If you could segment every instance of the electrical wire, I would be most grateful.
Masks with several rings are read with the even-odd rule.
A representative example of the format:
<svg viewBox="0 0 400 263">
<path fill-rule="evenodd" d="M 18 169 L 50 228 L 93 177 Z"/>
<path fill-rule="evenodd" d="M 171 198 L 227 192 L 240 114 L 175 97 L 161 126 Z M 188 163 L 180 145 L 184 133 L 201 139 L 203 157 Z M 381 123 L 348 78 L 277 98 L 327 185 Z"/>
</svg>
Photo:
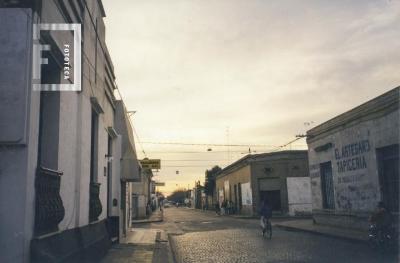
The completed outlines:
<svg viewBox="0 0 400 263">
<path fill-rule="evenodd" d="M 182 167 L 189 168 L 198 168 L 202 167 L 200 168 L 208 167 L 209 169 L 210 165 L 206 165 L 206 164 L 204 165 L 172 165 L 162 166 L 163 169 L 163 167 L 172 168 L 184 168 Z"/>
<path fill-rule="evenodd" d="M 132 126 L 131 124 L 132 128 L 132 129 L 134 133 L 136 136 L 138 143 L 140 146 L 143 153 L 146 158 L 147 158 L 147 155 L 141 142 L 138 134 L 133 124 Z"/>
<path fill-rule="evenodd" d="M 179 159 L 173 160 L 168 160 L 162 159 L 162 162 L 179 162 L 177 161 L 182 162 L 180 161 L 185 162 L 197 162 L 197 161 L 201 162 L 205 161 L 204 162 L 208 161 L 207 162 L 211 161 L 215 162 L 216 161 L 230 161 L 227 159 L 217 159 L 209 160 L 193 159 L 183 159 L 177 160 Z"/>
<path fill-rule="evenodd" d="M 229 146 L 230 147 L 278 147 L 277 145 L 273 145 L 257 144 L 227 144 L 207 143 L 195 143 L 175 142 L 157 142 L 145 141 L 141 143 L 148 144 L 152 144 L 171 145 L 175 145 L 194 146 L 208 146 L 225 147 Z"/>
<path fill-rule="evenodd" d="M 210 151 L 147 151 L 147 153 L 158 154 L 216 154 L 227 153 L 228 151 L 226 150 L 214 150 Z M 277 146 L 273 148 L 263 149 L 262 149 L 255 151 L 251 150 L 250 154 L 251 153 L 253 154 L 258 153 L 267 152 L 276 150 L 277 148 L 281 148 L 281 146 Z M 238 150 L 236 151 L 230 151 L 232 153 L 245 154 L 249 154 L 249 152 L 245 150 Z M 302 148 L 307 147 L 307 145 L 303 145 L 297 144 L 299 145 L 292 145 L 293 147 L 298 148 Z"/>
<path fill-rule="evenodd" d="M 274 150 L 272 151 L 274 152 L 278 151 L 283 148 L 293 143 L 294 142 L 299 141 L 297 140 L 303 139 L 303 137 L 299 137 L 283 145 L 279 146 Z"/>
</svg>

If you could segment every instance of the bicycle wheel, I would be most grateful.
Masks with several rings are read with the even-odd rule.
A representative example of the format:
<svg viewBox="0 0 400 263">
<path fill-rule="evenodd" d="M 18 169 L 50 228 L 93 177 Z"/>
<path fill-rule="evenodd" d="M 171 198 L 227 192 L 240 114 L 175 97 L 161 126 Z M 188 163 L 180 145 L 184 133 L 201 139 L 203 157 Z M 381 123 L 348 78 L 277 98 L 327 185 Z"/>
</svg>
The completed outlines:
<svg viewBox="0 0 400 263">
<path fill-rule="evenodd" d="M 265 237 L 266 231 L 267 222 L 264 217 L 262 224 L 261 225 L 262 232 L 262 236 Z"/>
<path fill-rule="evenodd" d="M 272 237 L 272 227 L 270 222 L 268 221 L 267 225 L 266 226 L 266 235 L 268 239 L 271 239 Z"/>
</svg>

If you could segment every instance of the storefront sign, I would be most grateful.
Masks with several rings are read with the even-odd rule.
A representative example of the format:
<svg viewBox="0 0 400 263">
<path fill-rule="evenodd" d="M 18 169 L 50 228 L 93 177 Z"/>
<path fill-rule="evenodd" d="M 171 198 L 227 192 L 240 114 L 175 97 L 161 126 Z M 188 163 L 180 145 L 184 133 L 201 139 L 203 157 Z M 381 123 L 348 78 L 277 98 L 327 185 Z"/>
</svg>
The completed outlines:
<svg viewBox="0 0 400 263">
<path fill-rule="evenodd" d="M 150 159 L 146 158 L 142 160 L 140 160 L 140 163 L 143 169 L 161 169 L 161 160 L 159 159 Z"/>
</svg>

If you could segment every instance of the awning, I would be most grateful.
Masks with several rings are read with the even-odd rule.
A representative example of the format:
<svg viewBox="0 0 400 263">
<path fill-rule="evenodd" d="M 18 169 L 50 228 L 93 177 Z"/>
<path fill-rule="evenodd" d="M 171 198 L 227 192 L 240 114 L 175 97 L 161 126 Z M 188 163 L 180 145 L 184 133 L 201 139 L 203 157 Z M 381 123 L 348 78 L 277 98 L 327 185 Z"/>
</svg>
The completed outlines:
<svg viewBox="0 0 400 263">
<path fill-rule="evenodd" d="M 121 180 L 126 181 L 137 182 L 141 181 L 141 177 L 140 174 L 141 169 L 137 159 L 136 154 L 134 151 L 128 149 L 123 155 L 121 159 Z"/>
<path fill-rule="evenodd" d="M 132 127 L 127 115 L 125 107 L 122 100 L 116 101 L 115 122 L 115 128 L 118 133 L 122 136 L 121 149 L 121 180 L 124 181 L 138 182 L 141 181 L 141 167 L 137 159 Z"/>
</svg>

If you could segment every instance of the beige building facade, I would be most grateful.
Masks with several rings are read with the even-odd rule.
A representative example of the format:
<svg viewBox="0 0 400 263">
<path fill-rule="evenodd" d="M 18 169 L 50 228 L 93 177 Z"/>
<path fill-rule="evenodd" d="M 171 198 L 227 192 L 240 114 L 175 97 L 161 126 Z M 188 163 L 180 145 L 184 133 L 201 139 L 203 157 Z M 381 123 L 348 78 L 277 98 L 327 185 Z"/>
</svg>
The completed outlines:
<svg viewBox="0 0 400 263">
<path fill-rule="evenodd" d="M 251 215 L 256 215 L 262 201 L 266 199 L 274 211 L 280 213 L 289 213 L 289 201 L 287 188 L 288 184 L 288 178 L 301 178 L 307 182 L 308 178 L 308 170 L 307 151 L 283 151 L 279 152 L 251 155 L 248 155 L 226 167 L 217 175 L 216 182 L 216 193 L 220 206 L 224 200 L 232 202 L 236 213 Z M 306 196 L 310 196 L 310 189 L 299 183 L 299 187 L 296 188 L 299 193 Z M 311 211 L 311 202 L 308 201 L 302 205 L 296 208 L 305 212 Z M 303 198 L 305 200 L 309 199 Z"/>
</svg>

